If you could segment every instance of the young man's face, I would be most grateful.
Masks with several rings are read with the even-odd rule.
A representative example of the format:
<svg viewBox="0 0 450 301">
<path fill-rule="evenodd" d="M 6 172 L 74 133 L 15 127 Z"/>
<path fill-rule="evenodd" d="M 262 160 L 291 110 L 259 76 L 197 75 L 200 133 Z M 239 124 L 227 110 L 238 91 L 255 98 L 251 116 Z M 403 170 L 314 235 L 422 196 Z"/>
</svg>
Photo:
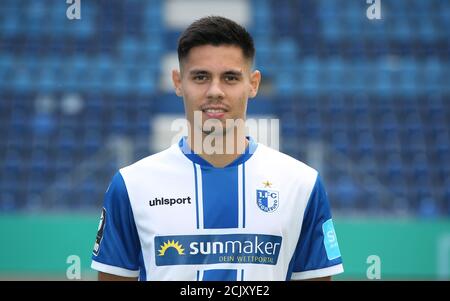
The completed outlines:
<svg viewBox="0 0 450 301">
<path fill-rule="evenodd" d="M 261 76 L 258 71 L 251 72 L 251 61 L 245 58 L 241 48 L 236 46 L 224 45 L 219 46 L 206 45 L 194 47 L 190 50 L 188 55 L 181 63 L 180 67 L 181 71 L 173 70 L 172 77 L 177 95 L 184 98 L 186 117 L 192 126 L 202 127 L 202 133 L 209 134 L 208 130 L 203 128 L 204 123 L 209 120 L 209 124 L 221 125 L 225 133 L 232 128 L 226 126 L 226 119 L 235 120 L 240 119 L 245 120 L 248 99 L 256 96 Z M 194 124 L 194 111 L 200 111 L 202 124 L 198 125 Z"/>
</svg>

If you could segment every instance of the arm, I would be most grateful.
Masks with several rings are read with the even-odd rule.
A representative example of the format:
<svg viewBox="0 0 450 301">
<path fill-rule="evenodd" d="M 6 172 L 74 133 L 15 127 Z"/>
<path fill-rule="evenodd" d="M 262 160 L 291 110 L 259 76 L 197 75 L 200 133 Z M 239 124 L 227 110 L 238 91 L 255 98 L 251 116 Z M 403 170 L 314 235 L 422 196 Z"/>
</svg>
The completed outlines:
<svg viewBox="0 0 450 301">
<path fill-rule="evenodd" d="M 111 274 L 102 272 L 98 272 L 98 280 L 101 281 L 136 281 L 139 279 L 136 277 L 124 277 Z"/>
<path fill-rule="evenodd" d="M 342 261 L 332 220 L 326 192 L 321 182 L 320 177 L 317 177 L 316 182 L 312 191 L 306 208 L 304 214 L 300 236 L 293 258 L 293 271 L 291 279 L 304 280 L 309 279 L 315 281 L 331 280 L 331 276 L 343 272 Z"/>
<path fill-rule="evenodd" d="M 99 272 L 98 280 L 124 280 L 127 278 L 136 279 L 140 273 L 139 258 L 141 249 L 139 239 L 127 190 L 123 179 L 119 171 L 117 172 L 107 190 L 105 194 L 104 203 L 102 210 L 102 216 L 92 256 L 92 260 L 91 267 Z"/>
</svg>

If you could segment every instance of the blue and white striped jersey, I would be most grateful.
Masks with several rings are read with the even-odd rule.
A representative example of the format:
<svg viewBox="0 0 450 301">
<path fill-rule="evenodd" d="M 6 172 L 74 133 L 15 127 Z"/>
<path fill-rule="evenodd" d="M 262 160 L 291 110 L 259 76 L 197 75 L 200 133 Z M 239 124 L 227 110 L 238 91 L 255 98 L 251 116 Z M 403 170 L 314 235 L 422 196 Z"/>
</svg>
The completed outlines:
<svg viewBox="0 0 450 301">
<path fill-rule="evenodd" d="M 334 275 L 344 271 L 326 193 L 316 170 L 295 159 L 261 144 L 255 143 L 251 138 L 245 153 L 224 168 L 216 168 L 192 152 L 183 137 L 178 144 L 121 169 L 114 177 L 105 195 L 104 206 L 92 258 L 92 268 L 106 273 L 148 280 L 277 280 L 304 279 Z"/>
</svg>

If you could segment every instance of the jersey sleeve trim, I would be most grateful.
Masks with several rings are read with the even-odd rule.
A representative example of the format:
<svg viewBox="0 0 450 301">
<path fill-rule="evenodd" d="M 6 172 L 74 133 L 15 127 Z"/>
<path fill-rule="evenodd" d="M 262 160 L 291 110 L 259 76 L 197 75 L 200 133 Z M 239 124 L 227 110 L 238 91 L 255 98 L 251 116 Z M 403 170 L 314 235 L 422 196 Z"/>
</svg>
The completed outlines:
<svg viewBox="0 0 450 301">
<path fill-rule="evenodd" d="M 139 270 L 135 271 L 136 270 L 130 270 L 115 266 L 105 264 L 92 260 L 91 267 L 93 269 L 98 271 L 124 277 L 138 277 L 139 275 Z"/>
<path fill-rule="evenodd" d="M 299 280 L 315 278 L 322 277 L 330 276 L 342 273 L 344 272 L 343 265 L 344 264 L 340 264 L 336 265 L 325 268 L 313 270 L 301 272 L 296 272 L 292 273 L 291 280 Z"/>
</svg>

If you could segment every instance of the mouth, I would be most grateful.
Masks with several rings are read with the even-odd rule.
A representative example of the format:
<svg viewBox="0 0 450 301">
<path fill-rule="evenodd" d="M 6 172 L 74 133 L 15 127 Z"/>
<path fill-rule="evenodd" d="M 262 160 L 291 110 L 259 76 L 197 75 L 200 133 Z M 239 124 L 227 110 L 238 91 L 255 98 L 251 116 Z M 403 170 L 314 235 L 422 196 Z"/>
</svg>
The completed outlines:
<svg viewBox="0 0 450 301">
<path fill-rule="evenodd" d="M 202 108 L 202 111 L 207 117 L 212 118 L 219 119 L 223 118 L 223 117 L 227 111 L 224 107 L 204 107 L 206 108 Z"/>
</svg>

